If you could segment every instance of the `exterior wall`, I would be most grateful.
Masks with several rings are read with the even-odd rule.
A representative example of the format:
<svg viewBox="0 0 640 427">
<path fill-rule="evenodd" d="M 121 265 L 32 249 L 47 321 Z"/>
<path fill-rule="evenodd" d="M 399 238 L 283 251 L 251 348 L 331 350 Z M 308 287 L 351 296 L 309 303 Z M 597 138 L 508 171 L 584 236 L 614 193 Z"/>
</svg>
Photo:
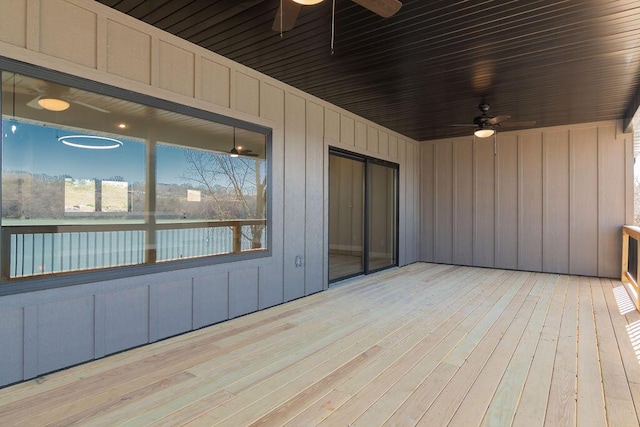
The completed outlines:
<svg viewBox="0 0 640 427">
<path fill-rule="evenodd" d="M 330 145 L 400 164 L 400 265 L 409 264 L 418 260 L 418 147 L 416 142 L 284 84 L 90 0 L 0 0 L 0 56 L 10 58 L 255 123 L 273 128 L 272 169 L 272 257 L 249 261 L 223 264 L 0 297 L 0 386 L 15 382 L 265 308 L 327 288 L 328 214 L 328 149 Z M 303 267 L 296 269 L 294 261 L 297 254 L 304 257 Z"/>
<path fill-rule="evenodd" d="M 573 126 L 498 133 L 495 155 L 493 138 L 475 139 L 467 137 L 421 143 L 421 260 L 441 263 L 619 278 L 621 265 L 621 226 L 633 220 L 633 135 L 622 133 L 622 122 L 601 122 Z"/>
</svg>

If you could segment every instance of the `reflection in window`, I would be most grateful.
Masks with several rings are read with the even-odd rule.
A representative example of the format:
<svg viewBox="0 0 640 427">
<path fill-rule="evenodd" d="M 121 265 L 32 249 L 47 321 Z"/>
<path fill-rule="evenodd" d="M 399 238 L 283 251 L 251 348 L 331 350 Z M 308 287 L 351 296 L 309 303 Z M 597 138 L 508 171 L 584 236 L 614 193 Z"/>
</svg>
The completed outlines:
<svg viewBox="0 0 640 427">
<path fill-rule="evenodd" d="M 255 131 L 151 107 L 23 75 L 2 72 L 2 244 L 4 249 L 1 268 L 3 281 L 29 276 L 252 251 L 264 251 L 266 247 L 267 135 L 267 130 Z M 55 94 L 70 105 L 64 110 L 54 112 L 38 102 L 44 94 Z"/>
<path fill-rule="evenodd" d="M 127 182 L 123 181 L 102 181 L 101 186 L 101 212 L 129 212 L 129 186 Z"/>
<path fill-rule="evenodd" d="M 65 212 L 95 212 L 95 181 L 91 179 L 81 179 L 65 178 Z M 39 216 L 39 212 L 34 213 Z"/>
</svg>

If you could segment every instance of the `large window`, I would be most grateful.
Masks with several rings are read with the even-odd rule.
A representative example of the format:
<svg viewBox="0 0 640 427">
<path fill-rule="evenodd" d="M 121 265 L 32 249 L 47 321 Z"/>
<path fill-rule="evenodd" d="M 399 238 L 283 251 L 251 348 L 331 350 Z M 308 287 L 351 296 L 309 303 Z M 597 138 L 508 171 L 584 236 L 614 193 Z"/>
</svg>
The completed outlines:
<svg viewBox="0 0 640 427">
<path fill-rule="evenodd" d="M 141 96 L 141 103 L 122 97 L 109 96 L 22 73 L 2 71 L 2 161 L 1 274 L 3 282 L 74 272 L 145 264 L 158 266 L 169 261 L 190 260 L 190 266 L 225 260 L 224 256 L 262 256 L 267 252 L 268 174 L 269 129 Z"/>
</svg>

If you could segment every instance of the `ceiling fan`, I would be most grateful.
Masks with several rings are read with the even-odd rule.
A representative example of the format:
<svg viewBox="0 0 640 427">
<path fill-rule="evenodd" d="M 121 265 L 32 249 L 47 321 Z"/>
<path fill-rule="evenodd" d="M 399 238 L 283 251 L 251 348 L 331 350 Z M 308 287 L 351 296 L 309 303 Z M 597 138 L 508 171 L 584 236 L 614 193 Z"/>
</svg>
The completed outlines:
<svg viewBox="0 0 640 427">
<path fill-rule="evenodd" d="M 38 110 L 63 111 L 69 108 L 71 104 L 75 104 L 103 113 L 110 113 L 110 111 L 90 103 L 77 99 L 77 89 L 23 76 L 17 76 L 14 85 L 14 92 L 32 96 L 32 98 L 25 104 L 29 107 Z"/>
<path fill-rule="evenodd" d="M 41 110 L 58 111 L 63 111 L 69 108 L 70 104 L 75 104 L 103 113 L 110 113 L 110 111 L 89 103 L 88 103 L 74 99 L 70 94 L 60 93 L 52 93 L 42 92 L 29 101 L 26 105 L 32 108 Z"/>
<path fill-rule="evenodd" d="M 255 153 L 254 154 L 252 150 L 248 149 L 244 149 L 240 146 L 236 146 L 236 130 L 234 127 L 233 132 L 233 148 L 229 151 L 230 157 L 235 158 L 241 156 L 259 157 L 257 156 L 259 155 Z"/>
<path fill-rule="evenodd" d="M 536 121 L 527 121 L 515 122 L 507 121 L 512 117 L 508 115 L 489 116 L 490 105 L 484 101 L 477 105 L 482 115 L 474 117 L 473 124 L 456 124 L 451 126 L 464 127 L 475 127 L 474 135 L 480 138 L 486 138 L 494 135 L 498 127 L 521 127 L 523 128 L 535 126 Z"/>
<path fill-rule="evenodd" d="M 278 32 L 291 30 L 295 25 L 296 20 L 302 6 L 315 5 L 324 0 L 281 0 L 272 28 L 273 30 Z M 397 0 L 351 0 L 382 17 L 387 18 L 396 14 L 402 6 L 401 2 Z"/>
</svg>

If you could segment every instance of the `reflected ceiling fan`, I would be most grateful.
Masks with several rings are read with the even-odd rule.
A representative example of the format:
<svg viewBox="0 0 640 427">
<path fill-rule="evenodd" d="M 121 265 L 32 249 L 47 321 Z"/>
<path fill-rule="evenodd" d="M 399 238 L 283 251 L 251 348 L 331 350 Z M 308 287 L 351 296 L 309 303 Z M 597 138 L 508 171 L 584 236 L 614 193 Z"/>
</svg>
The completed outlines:
<svg viewBox="0 0 640 427">
<path fill-rule="evenodd" d="M 253 152 L 252 150 L 248 149 L 244 149 L 240 146 L 236 146 L 236 130 L 234 127 L 233 132 L 233 148 L 229 151 L 230 157 L 235 158 L 241 156 L 258 157 L 258 154 L 254 153 Z"/>
<path fill-rule="evenodd" d="M 536 121 L 520 121 L 522 122 L 507 121 L 512 117 L 508 115 L 489 116 L 490 105 L 484 101 L 477 105 L 482 115 L 474 117 L 473 124 L 455 124 L 451 126 L 460 127 L 471 127 L 475 128 L 474 133 L 475 136 L 481 138 L 486 138 L 494 135 L 498 127 L 518 127 L 523 128 L 535 126 Z"/>
<path fill-rule="evenodd" d="M 55 94 L 45 92 L 36 96 L 25 105 L 35 109 L 54 111 L 63 111 L 69 108 L 71 104 L 75 104 L 103 113 L 110 113 L 110 111 L 89 103 L 88 103 L 74 99 L 70 94 Z"/>
<path fill-rule="evenodd" d="M 302 6 L 315 5 L 324 0 L 280 0 L 280 6 L 276 14 L 272 29 L 279 32 L 292 30 L 295 25 L 296 20 Z M 402 6 L 401 2 L 397 0 L 351 0 L 354 2 L 382 17 L 387 18 L 396 14 Z"/>
<path fill-rule="evenodd" d="M 33 96 L 33 98 L 25 104 L 32 109 L 55 111 L 63 111 L 69 108 L 71 104 L 75 104 L 103 113 L 110 113 L 110 111 L 92 104 L 76 99 L 73 88 L 68 87 L 36 79 L 28 78 L 19 78 L 15 90 L 16 92 Z"/>
</svg>

